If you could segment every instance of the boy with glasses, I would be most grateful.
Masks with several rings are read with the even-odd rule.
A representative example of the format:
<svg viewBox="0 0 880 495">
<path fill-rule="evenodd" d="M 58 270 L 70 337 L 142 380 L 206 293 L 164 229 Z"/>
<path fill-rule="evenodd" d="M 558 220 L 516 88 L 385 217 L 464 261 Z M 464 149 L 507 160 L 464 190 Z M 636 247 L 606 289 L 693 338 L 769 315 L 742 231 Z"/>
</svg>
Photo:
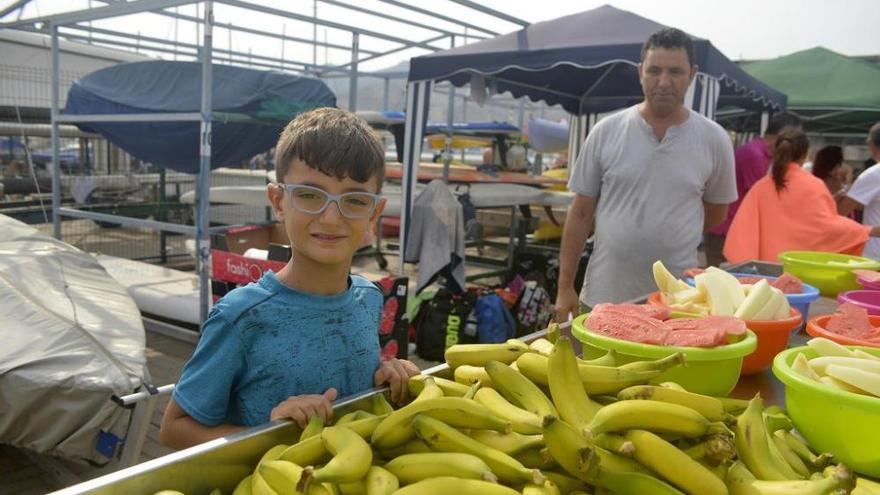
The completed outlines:
<svg viewBox="0 0 880 495">
<path fill-rule="evenodd" d="M 352 114 L 338 109 L 324 108 L 301 114 L 286 127 L 277 144 L 275 155 L 277 183 L 268 185 L 267 194 L 276 218 L 283 224 L 291 244 L 292 258 L 277 274 L 268 271 L 258 282 L 232 291 L 213 306 L 196 350 L 184 368 L 162 422 L 160 441 L 180 449 L 272 420 L 291 419 L 304 427 L 312 416 L 320 416 L 327 425 L 332 418 L 331 402 L 338 396 L 351 395 L 388 383 L 393 401 L 405 400 L 407 378 L 420 372 L 411 362 L 393 359 L 379 363 L 378 331 L 384 299 L 376 285 L 350 272 L 353 256 L 368 230 L 374 227 L 386 201 L 379 196 L 384 177 L 384 149 L 366 122 Z"/>
</svg>

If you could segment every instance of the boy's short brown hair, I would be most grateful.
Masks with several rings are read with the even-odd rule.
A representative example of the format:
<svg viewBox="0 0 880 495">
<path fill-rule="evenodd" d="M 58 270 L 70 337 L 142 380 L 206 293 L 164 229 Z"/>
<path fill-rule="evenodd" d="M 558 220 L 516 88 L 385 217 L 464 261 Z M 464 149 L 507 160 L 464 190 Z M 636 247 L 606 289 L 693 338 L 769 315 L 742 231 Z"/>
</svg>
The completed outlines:
<svg viewBox="0 0 880 495">
<path fill-rule="evenodd" d="M 359 182 L 367 182 L 372 176 L 377 178 L 380 190 L 384 179 L 385 158 L 384 147 L 373 130 L 366 121 L 354 114 L 340 109 L 327 107 L 313 110 L 300 114 L 286 126 L 277 143 L 275 153 L 276 181 L 282 182 L 294 159 L 298 159 L 310 166 L 328 175 L 341 179 L 348 177 Z"/>
</svg>

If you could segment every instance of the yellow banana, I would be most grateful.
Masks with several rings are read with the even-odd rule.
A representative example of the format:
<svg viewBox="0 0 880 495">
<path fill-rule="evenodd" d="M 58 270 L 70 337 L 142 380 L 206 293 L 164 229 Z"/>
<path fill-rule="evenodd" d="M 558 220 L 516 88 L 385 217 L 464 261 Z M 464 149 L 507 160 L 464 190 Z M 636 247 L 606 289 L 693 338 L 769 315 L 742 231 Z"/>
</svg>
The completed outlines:
<svg viewBox="0 0 880 495">
<path fill-rule="evenodd" d="M 765 426 L 762 415 L 763 401 L 759 395 L 750 401 L 749 406 L 737 419 L 735 430 L 735 442 L 740 459 L 744 462 L 746 468 L 753 473 L 758 479 L 783 481 L 789 479 L 778 470 L 773 459 Z"/>
<path fill-rule="evenodd" d="M 330 483 L 323 483 L 319 484 L 313 484 L 307 489 L 306 495 L 339 495 L 339 491 L 335 485 Z"/>
<path fill-rule="evenodd" d="M 779 450 L 776 444 L 773 440 L 773 436 L 765 430 L 765 432 L 772 462 L 777 471 L 783 475 L 786 479 L 791 480 L 803 479 L 805 476 L 800 474 L 788 463 L 783 455 Z"/>
<path fill-rule="evenodd" d="M 393 459 L 386 464 L 385 468 L 404 484 L 411 484 L 426 479 L 444 476 L 452 476 L 462 478 L 483 480 L 495 482 L 497 479 L 487 464 L 480 458 L 474 455 L 460 452 L 435 452 L 431 453 L 403 455 Z"/>
<path fill-rule="evenodd" d="M 324 466 L 317 469 L 307 468 L 303 471 L 302 479 L 299 487 L 302 492 L 311 483 L 334 482 L 353 482 L 361 479 L 367 474 L 372 462 L 372 451 L 370 445 L 359 435 L 346 427 L 331 427 L 323 429 L 320 437 L 324 443 L 326 448 L 333 456 Z"/>
<path fill-rule="evenodd" d="M 548 356 L 551 351 L 552 351 L 554 344 L 548 340 L 544 338 L 539 338 L 532 341 L 528 344 L 530 351 L 536 352 L 543 355 Z"/>
<path fill-rule="evenodd" d="M 329 459 L 330 454 L 320 436 L 314 436 L 299 442 L 289 447 L 280 454 L 279 459 L 289 461 L 301 466 L 307 466 L 320 464 Z M 360 420 L 353 421 L 341 427 L 352 430 L 363 438 L 370 437 L 378 425 L 386 416 L 373 416 Z"/>
<path fill-rule="evenodd" d="M 655 360 L 637 361 L 618 366 L 618 369 L 630 371 L 649 372 L 664 372 L 674 367 L 681 365 L 686 365 L 686 355 L 680 351 L 666 357 Z"/>
<path fill-rule="evenodd" d="M 379 416 L 390 414 L 394 409 L 392 405 L 388 401 L 385 394 L 376 394 L 373 396 L 372 407 L 372 414 Z"/>
<path fill-rule="evenodd" d="M 589 432 L 593 436 L 608 432 L 619 432 L 631 429 L 643 429 L 659 433 L 666 433 L 691 438 L 698 438 L 704 436 L 708 430 L 710 425 L 709 421 L 702 415 L 690 408 L 676 404 L 652 401 L 631 400 L 618 402 L 605 406 L 599 410 L 589 427 Z"/>
<path fill-rule="evenodd" d="M 616 350 L 610 349 L 603 355 L 597 358 L 588 360 L 578 358 L 578 363 L 582 364 L 613 367 L 617 366 L 617 355 Z"/>
<path fill-rule="evenodd" d="M 468 436 L 483 444 L 501 451 L 512 456 L 523 451 L 534 448 L 540 448 L 544 446 L 543 435 L 525 435 L 514 432 L 507 433 L 505 434 L 490 430 L 485 430 L 475 429 L 467 432 Z"/>
<path fill-rule="evenodd" d="M 478 480 L 466 479 L 453 477 L 435 477 L 418 482 L 401 488 L 393 493 L 395 495 L 448 495 L 452 494 L 457 495 L 519 495 L 518 491 L 500 484 Z"/>
<path fill-rule="evenodd" d="M 470 400 L 473 400 L 476 393 L 483 386 L 482 382 L 478 380 L 471 385 L 468 391 L 463 398 Z"/>
<path fill-rule="evenodd" d="M 562 494 L 571 494 L 572 492 L 581 491 L 586 492 L 588 488 L 585 482 L 579 479 L 560 473 L 553 471 L 542 471 L 548 480 L 553 482 L 559 489 Z"/>
<path fill-rule="evenodd" d="M 399 456 L 407 454 L 425 453 L 429 453 L 434 451 L 424 442 L 420 438 L 415 438 L 400 446 L 389 449 L 379 450 L 377 451 L 386 459 L 393 459 Z"/>
<path fill-rule="evenodd" d="M 744 411 L 749 406 L 749 400 L 738 399 L 734 398 L 724 397 L 715 397 L 721 401 L 724 408 L 726 412 L 737 415 Z"/>
<path fill-rule="evenodd" d="M 561 334 L 561 330 L 557 322 L 551 322 L 548 326 L 546 330 L 546 337 L 550 342 L 555 344 L 556 341 Z"/>
<path fill-rule="evenodd" d="M 251 490 L 254 495 L 278 495 L 276 491 L 271 488 L 261 475 L 260 475 L 259 468 L 255 470 L 251 477 Z M 294 487 L 297 485 L 291 485 Z"/>
<path fill-rule="evenodd" d="M 551 397 L 561 419 L 578 429 L 582 431 L 587 427 L 601 406 L 590 400 L 584 388 L 580 377 L 573 347 L 569 339 L 565 336 L 558 338 L 553 350 L 547 359 L 548 378 Z"/>
<path fill-rule="evenodd" d="M 600 465 L 594 479 L 591 483 L 597 486 L 608 490 L 615 495 L 683 495 L 682 492 L 665 482 L 649 474 L 638 472 L 614 471 L 605 469 Z"/>
<path fill-rule="evenodd" d="M 461 365 L 454 369 L 454 377 L 456 382 L 471 387 L 475 382 L 480 382 L 483 386 L 492 387 L 492 381 L 488 374 L 483 367 L 468 365 Z"/>
<path fill-rule="evenodd" d="M 861 477 L 858 477 L 856 481 L 856 488 L 852 491 L 852 495 L 880 495 L 880 483 L 874 482 Z"/>
<path fill-rule="evenodd" d="M 334 424 L 334 426 L 343 426 L 358 420 L 373 416 L 372 414 L 362 410 L 354 410 L 356 411 L 349 412 L 338 418 Z M 301 437 L 301 441 L 303 440 Z"/>
<path fill-rule="evenodd" d="M 555 460 L 546 447 L 538 447 L 525 450 L 512 455 L 517 460 L 527 468 L 543 470 L 547 469 L 551 469 L 559 467 Z"/>
<path fill-rule="evenodd" d="M 578 363 L 578 371 L 586 392 L 591 395 L 607 394 L 611 393 L 615 394 L 620 390 L 633 385 L 648 383 L 651 380 L 661 375 L 663 371 L 656 370 L 650 371 L 639 371 L 625 370 L 613 367 Z M 549 385 L 548 357 L 535 353 L 527 353 L 520 356 L 516 363 L 520 372 L 535 383 L 541 385 Z"/>
<path fill-rule="evenodd" d="M 323 429 L 324 425 L 323 419 L 320 416 L 316 415 L 309 418 L 309 422 L 302 432 L 299 439 L 301 441 L 310 437 L 320 434 L 320 431 Z"/>
<path fill-rule="evenodd" d="M 377 466 L 371 466 L 367 473 L 365 482 L 366 488 L 366 495 L 389 495 L 399 488 L 399 481 L 396 476 L 384 468 Z"/>
<path fill-rule="evenodd" d="M 553 416 L 548 416 L 544 418 L 544 440 L 551 455 L 568 474 L 585 481 L 590 481 L 593 477 L 596 467 L 600 462 L 596 456 L 595 448 L 572 426 Z"/>
<path fill-rule="evenodd" d="M 437 383 L 437 378 L 432 376 L 428 376 L 422 381 L 423 387 L 421 390 L 416 396 L 413 402 L 433 398 L 443 397 L 445 395 L 443 391 Z M 410 379 L 410 383 L 412 383 L 412 379 Z"/>
<path fill-rule="evenodd" d="M 832 462 L 833 457 L 830 453 L 825 453 L 817 455 L 812 452 L 806 443 L 789 431 L 784 431 L 780 430 L 778 433 L 786 442 L 793 452 L 801 458 L 805 462 L 817 468 L 823 468 Z"/>
<path fill-rule="evenodd" d="M 467 393 L 469 387 L 448 379 L 433 376 L 431 377 L 434 382 L 442 391 L 444 396 L 461 397 Z M 425 382 L 429 376 L 420 374 L 410 377 L 407 383 L 408 390 L 412 396 L 418 396 L 425 387 Z"/>
<path fill-rule="evenodd" d="M 248 475 L 248 476 L 242 479 L 236 486 L 231 495 L 250 495 L 253 493 L 252 488 L 252 475 Z"/>
<path fill-rule="evenodd" d="M 529 346 L 517 339 L 510 339 L 504 343 L 488 344 L 457 344 L 447 348 L 444 355 L 446 362 L 450 368 L 455 369 L 463 365 L 468 365 L 482 367 L 489 361 L 498 361 L 507 364 L 514 362 L 519 355 L 529 351 Z"/>
<path fill-rule="evenodd" d="M 519 461 L 508 455 L 484 445 L 443 422 L 424 415 L 418 415 L 413 421 L 413 425 L 419 437 L 438 452 L 461 452 L 474 455 L 482 459 L 499 479 L 512 484 L 520 484 L 528 482 L 539 484 L 543 482 L 544 478 L 538 470 L 531 470 L 524 467 Z"/>
<path fill-rule="evenodd" d="M 795 452 L 790 447 L 782 434 L 781 430 L 777 430 L 770 434 L 770 438 L 777 450 L 792 469 L 799 475 L 805 478 L 809 477 L 811 473 L 807 466 Z"/>
<path fill-rule="evenodd" d="M 780 480 L 774 481 L 758 480 L 742 462 L 737 461 L 728 469 L 727 482 L 731 495 L 826 495 L 842 488 L 846 494 L 851 488 L 854 482 L 852 474 L 845 466 L 841 465 L 829 476 L 806 480 Z"/>
<path fill-rule="evenodd" d="M 489 361 L 485 367 L 491 378 L 495 388 L 510 402 L 541 417 L 548 415 L 557 415 L 556 409 L 550 400 L 538 386 L 533 383 L 521 373 L 498 361 Z"/>
<path fill-rule="evenodd" d="M 671 389 L 676 390 L 683 391 L 687 391 L 686 388 L 685 388 L 678 383 L 676 382 L 669 381 L 665 382 L 660 382 L 659 385 L 660 386 Z"/>
<path fill-rule="evenodd" d="M 604 433 L 593 439 L 595 445 L 614 453 L 628 457 L 632 457 L 634 450 L 634 445 L 629 441 L 620 435 L 609 433 Z"/>
<path fill-rule="evenodd" d="M 494 415 L 504 420 L 509 421 L 514 432 L 525 434 L 537 434 L 541 433 L 541 418 L 535 414 L 525 410 L 512 404 L 495 390 L 490 388 L 481 388 L 474 394 L 474 400 L 484 405 Z"/>
<path fill-rule="evenodd" d="M 270 460 L 259 465 L 258 470 L 259 477 L 275 492 L 281 495 L 298 495 L 297 486 L 301 480 L 304 470 L 303 468 L 291 462 L 279 460 Z"/>
<path fill-rule="evenodd" d="M 724 482 L 719 479 L 710 471 L 669 442 L 650 432 L 643 430 L 634 429 L 627 432 L 626 439 L 632 442 L 635 448 L 634 457 L 642 464 L 653 470 L 672 484 L 676 486 L 686 493 L 694 495 L 727 495 L 728 491 Z"/>
<path fill-rule="evenodd" d="M 688 407 L 698 412 L 711 421 L 722 421 L 730 416 L 725 411 L 721 401 L 713 397 L 660 386 L 648 385 L 636 385 L 622 390 L 617 394 L 618 400 L 652 400 L 677 404 Z"/>
<path fill-rule="evenodd" d="M 551 480 L 546 480 L 543 485 L 527 484 L 522 488 L 522 495 L 562 495 L 559 489 Z"/>
<path fill-rule="evenodd" d="M 257 468 L 261 464 L 266 461 L 275 460 L 280 458 L 283 452 L 287 450 L 289 446 L 285 444 L 278 444 L 267 450 L 261 457 L 257 464 Z"/>
<path fill-rule="evenodd" d="M 379 449 L 386 449 L 401 445 L 414 437 L 414 433 L 411 426 L 412 418 L 416 415 L 422 413 L 441 420 L 454 426 L 481 429 L 491 429 L 508 433 L 511 429 L 511 424 L 495 416 L 483 405 L 475 401 L 457 397 L 440 397 L 411 403 L 404 407 L 395 411 L 388 416 L 376 427 L 371 439 L 372 444 Z"/>
<path fill-rule="evenodd" d="M 366 489 L 365 480 L 357 480 L 357 481 L 345 483 L 341 483 L 337 484 L 337 489 L 341 495 L 366 495 Z"/>
</svg>

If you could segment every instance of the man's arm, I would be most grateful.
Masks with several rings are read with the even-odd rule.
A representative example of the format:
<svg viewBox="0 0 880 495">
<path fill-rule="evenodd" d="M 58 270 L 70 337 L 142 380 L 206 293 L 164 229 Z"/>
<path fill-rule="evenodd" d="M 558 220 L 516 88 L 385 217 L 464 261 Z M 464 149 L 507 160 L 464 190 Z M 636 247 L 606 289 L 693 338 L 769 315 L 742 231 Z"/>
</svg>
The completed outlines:
<svg viewBox="0 0 880 495">
<path fill-rule="evenodd" d="M 574 286 L 575 279 L 581 254 L 592 227 L 597 198 L 595 197 L 577 194 L 567 214 L 560 249 L 560 263 L 558 283 L 558 291 L 555 309 L 556 321 L 564 321 L 568 318 L 568 314 L 577 315 L 579 311 L 579 302 L 577 290 Z"/>
<path fill-rule="evenodd" d="M 862 209 L 864 205 L 855 200 L 848 196 L 844 196 L 837 202 L 837 209 L 839 214 L 843 216 L 849 216 L 854 210 L 858 209 Z"/>
<path fill-rule="evenodd" d="M 183 449 L 243 430 L 245 427 L 226 424 L 214 426 L 206 426 L 189 416 L 172 398 L 167 405 L 160 428 L 159 437 L 161 443 L 176 449 Z"/>
<path fill-rule="evenodd" d="M 728 210 L 728 204 L 709 203 L 710 202 L 703 202 L 704 208 L 704 225 L 703 230 L 708 231 L 718 226 L 726 219 Z"/>
</svg>

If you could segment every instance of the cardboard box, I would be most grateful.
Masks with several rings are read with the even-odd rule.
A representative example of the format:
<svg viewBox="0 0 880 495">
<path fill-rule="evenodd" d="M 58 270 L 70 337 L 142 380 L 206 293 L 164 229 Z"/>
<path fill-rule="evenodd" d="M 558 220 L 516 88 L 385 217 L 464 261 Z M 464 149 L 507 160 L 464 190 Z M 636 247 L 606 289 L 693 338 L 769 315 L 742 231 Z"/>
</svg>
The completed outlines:
<svg viewBox="0 0 880 495">
<path fill-rule="evenodd" d="M 244 285 L 258 280 L 266 271 L 271 270 L 277 272 L 285 266 L 290 256 L 289 247 L 278 250 L 272 250 L 275 259 L 264 260 L 246 257 L 243 255 L 249 248 L 268 250 L 271 244 L 289 246 L 289 241 L 282 225 L 278 223 L 271 224 L 232 228 L 220 234 L 215 234 L 212 238 L 212 279 L 223 282 Z"/>
</svg>

